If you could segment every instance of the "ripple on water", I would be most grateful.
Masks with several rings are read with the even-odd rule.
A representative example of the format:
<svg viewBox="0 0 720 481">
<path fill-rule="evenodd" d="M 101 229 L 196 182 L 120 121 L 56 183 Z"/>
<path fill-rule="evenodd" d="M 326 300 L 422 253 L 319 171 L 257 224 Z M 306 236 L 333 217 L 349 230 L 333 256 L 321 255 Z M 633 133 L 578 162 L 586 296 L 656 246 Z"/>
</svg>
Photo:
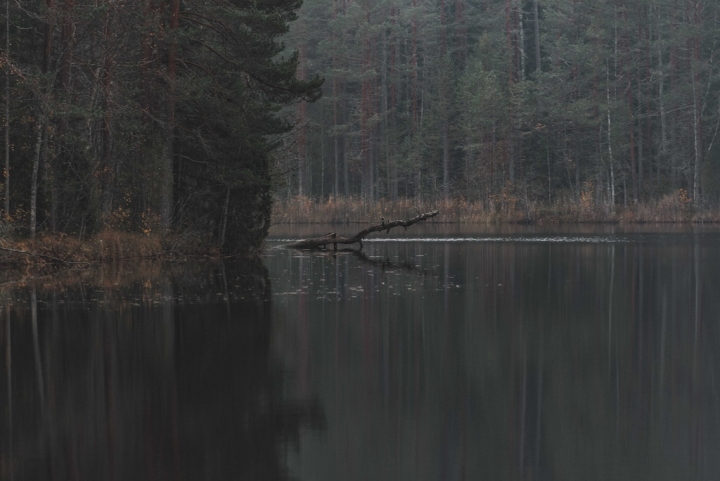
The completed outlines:
<svg viewBox="0 0 720 481">
<path fill-rule="evenodd" d="M 400 243 L 423 242 L 448 243 L 460 242 L 473 243 L 584 243 L 617 243 L 638 242 L 638 237 L 633 238 L 618 236 L 567 236 L 535 237 L 531 236 L 523 237 L 514 236 L 512 237 L 417 237 L 389 238 L 382 237 L 364 238 L 362 242 L 377 243 L 387 242 Z M 281 243 L 297 242 L 299 239 L 288 239 L 269 239 L 267 241 Z"/>
</svg>

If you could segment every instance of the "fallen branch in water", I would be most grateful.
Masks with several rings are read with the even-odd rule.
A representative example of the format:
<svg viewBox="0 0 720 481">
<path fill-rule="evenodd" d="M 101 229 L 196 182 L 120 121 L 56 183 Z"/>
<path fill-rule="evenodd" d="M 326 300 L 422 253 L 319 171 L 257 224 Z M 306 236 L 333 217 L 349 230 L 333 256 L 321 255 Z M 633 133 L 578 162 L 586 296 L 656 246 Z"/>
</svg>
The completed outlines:
<svg viewBox="0 0 720 481">
<path fill-rule="evenodd" d="M 427 213 L 421 214 L 408 220 L 398 220 L 385 222 L 384 219 L 380 224 L 374 225 L 363 230 L 351 237 L 343 237 L 339 236 L 335 233 L 329 233 L 323 236 L 314 238 L 304 239 L 286 246 L 287 247 L 301 249 L 317 249 L 332 244 L 336 250 L 338 244 L 350 244 L 359 243 L 362 250 L 362 239 L 371 233 L 383 231 L 389 232 L 393 228 L 402 226 L 406 228 L 416 223 L 438 215 L 439 211 L 435 210 Z"/>
</svg>

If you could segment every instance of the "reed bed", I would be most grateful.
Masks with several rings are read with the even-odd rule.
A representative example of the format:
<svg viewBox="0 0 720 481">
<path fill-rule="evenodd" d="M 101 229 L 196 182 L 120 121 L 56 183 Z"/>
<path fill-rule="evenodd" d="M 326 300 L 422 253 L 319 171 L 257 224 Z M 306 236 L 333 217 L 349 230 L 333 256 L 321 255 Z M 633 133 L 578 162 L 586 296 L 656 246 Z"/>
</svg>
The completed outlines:
<svg viewBox="0 0 720 481">
<path fill-rule="evenodd" d="M 700 223 L 720 222 L 720 209 L 716 206 L 697 210 L 683 189 L 657 199 L 626 206 L 612 206 L 593 202 L 589 196 L 582 196 L 578 201 L 568 197 L 558 199 L 550 203 L 534 202 L 522 202 L 513 197 L 471 202 L 464 199 L 451 199 L 432 202 L 409 199 L 366 201 L 357 197 L 331 197 L 325 200 L 317 200 L 302 196 L 289 199 L 277 199 L 273 206 L 272 224 L 305 224 L 328 223 L 340 224 L 380 222 L 381 218 L 388 220 L 405 219 L 430 210 L 439 209 L 440 215 L 434 222 L 491 224 L 512 223 Z"/>
<path fill-rule="evenodd" d="M 81 267 L 104 262 L 110 262 L 149 259 L 167 259 L 179 257 L 207 257 L 220 256 L 220 249 L 205 242 L 200 238 L 188 235 L 173 235 L 165 236 L 117 231 L 105 231 L 88 240 L 82 240 L 62 234 L 51 234 L 43 235 L 34 240 L 6 238 L 0 240 L 0 267 L 14 267 L 52 265 L 66 267 L 76 266 Z"/>
</svg>

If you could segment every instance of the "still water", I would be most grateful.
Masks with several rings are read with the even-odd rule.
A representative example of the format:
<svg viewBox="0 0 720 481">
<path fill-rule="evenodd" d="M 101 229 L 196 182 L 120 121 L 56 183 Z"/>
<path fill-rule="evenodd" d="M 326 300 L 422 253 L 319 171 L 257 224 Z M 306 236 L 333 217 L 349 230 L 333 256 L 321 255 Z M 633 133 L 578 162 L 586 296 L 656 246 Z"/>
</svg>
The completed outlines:
<svg viewBox="0 0 720 481">
<path fill-rule="evenodd" d="M 183 263 L 112 266 L 0 286 L 0 349 L 3 353 L 0 380 L 0 479 L 160 480 L 164 479 L 335 480 L 590 480 L 712 480 L 720 478 L 720 227 L 475 227 L 428 224 L 369 238 L 362 251 L 293 251 L 280 247 L 290 240 L 329 232 L 352 233 L 355 226 L 275 226 L 261 259 L 207 263 Z"/>
</svg>

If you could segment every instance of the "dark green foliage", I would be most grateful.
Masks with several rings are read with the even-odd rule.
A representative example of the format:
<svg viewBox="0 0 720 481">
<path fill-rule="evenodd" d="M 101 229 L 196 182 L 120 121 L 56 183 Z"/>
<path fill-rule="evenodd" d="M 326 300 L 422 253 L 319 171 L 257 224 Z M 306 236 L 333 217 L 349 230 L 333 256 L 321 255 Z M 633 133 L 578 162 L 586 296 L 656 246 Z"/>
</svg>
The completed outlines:
<svg viewBox="0 0 720 481">
<path fill-rule="evenodd" d="M 434 201 L 447 195 L 485 203 L 490 209 L 497 198 L 507 196 L 534 202 L 580 201 L 582 195 L 610 211 L 617 204 L 651 201 L 683 189 L 698 206 L 717 203 L 715 175 L 717 158 L 711 147 L 718 131 L 720 80 L 717 39 L 720 34 L 718 2 L 682 2 L 666 0 L 537 0 L 539 63 L 535 37 L 535 2 L 531 0 L 368 0 L 364 1 L 308 0 L 301 10 L 293 45 L 306 49 L 305 69 L 321 71 L 326 78 L 323 101 L 309 107 L 306 122 L 310 125 L 306 165 L 297 166 L 303 177 L 288 176 L 288 194 L 309 193 L 315 197 L 347 193 L 373 200 L 401 195 Z M 348 193 L 341 188 L 346 169 L 350 180 Z M 325 135 L 325 144 L 313 139 Z"/>
<path fill-rule="evenodd" d="M 10 218 L 25 224 L 30 197 L 28 187 L 37 131 L 41 131 L 38 228 L 86 235 L 108 228 L 139 229 L 144 231 L 193 230 L 232 250 L 259 246 L 269 224 L 272 152 L 278 145 L 277 137 L 290 131 L 294 123 L 278 114 L 282 107 L 300 100 L 313 101 L 320 96 L 321 79 L 299 80 L 296 76 L 298 56 L 286 52 L 282 40 L 302 1 L 288 0 L 189 2 L 142 0 L 120 3 L 109 0 L 103 3 L 63 0 L 41 4 L 22 4 L 23 9 L 13 6 L 11 16 L 12 134 L 11 173 L 12 182 Z"/>
</svg>

